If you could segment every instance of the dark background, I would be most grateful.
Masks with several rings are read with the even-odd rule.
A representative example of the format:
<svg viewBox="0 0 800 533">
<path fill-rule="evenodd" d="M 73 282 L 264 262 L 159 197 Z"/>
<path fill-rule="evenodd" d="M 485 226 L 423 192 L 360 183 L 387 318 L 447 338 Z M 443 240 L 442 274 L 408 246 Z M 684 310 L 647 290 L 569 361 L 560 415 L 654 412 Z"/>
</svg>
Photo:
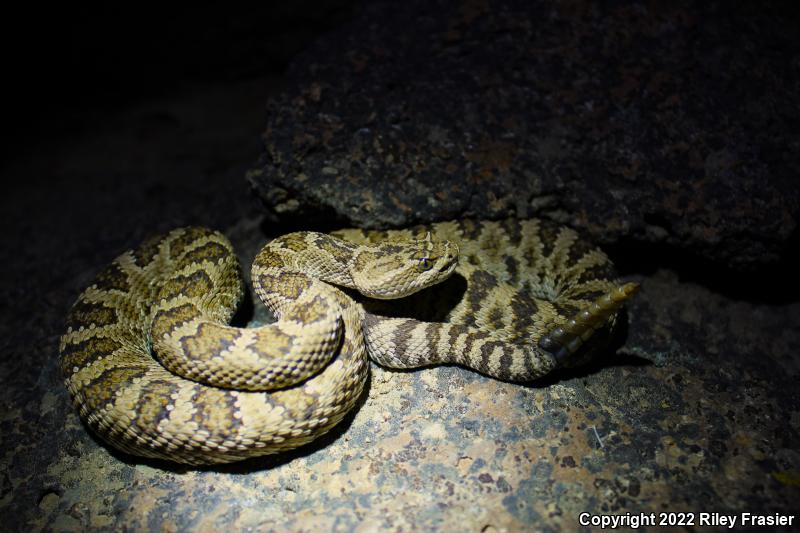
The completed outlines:
<svg viewBox="0 0 800 533">
<path fill-rule="evenodd" d="M 18 150 L 42 135 L 70 135 L 82 124 L 70 123 L 77 116 L 95 115 L 173 92 L 179 87 L 200 83 L 225 82 L 269 76 L 281 77 L 290 59 L 320 33 L 346 19 L 351 3 L 340 0 L 306 1 L 270 6 L 256 6 L 242 11 L 206 6 L 187 8 L 164 6 L 150 9 L 110 6 L 49 6 L 46 10 L 29 7 L 13 7 L 4 17 L 2 41 L 4 78 L 4 114 L 7 130 L 16 133 L 4 142 L 4 150 Z"/>
<path fill-rule="evenodd" d="M 198 223 L 225 228 L 253 206 L 244 178 L 245 171 L 257 161 L 260 149 L 259 136 L 267 116 L 265 101 L 283 86 L 287 63 L 317 36 L 345 20 L 351 8 L 348 2 L 318 1 L 256 7 L 240 11 L 207 7 L 163 7 L 150 9 L 86 6 L 14 7 L 4 14 L 2 38 L 3 97 L 1 105 L 5 135 L 0 148 L 0 173 L 4 188 L 0 222 L 8 233 L 2 245 L 4 277 L 14 285 L 33 269 L 40 269 L 45 281 L 77 274 L 68 266 L 75 255 L 134 245 L 143 237 L 181 224 Z"/>
</svg>

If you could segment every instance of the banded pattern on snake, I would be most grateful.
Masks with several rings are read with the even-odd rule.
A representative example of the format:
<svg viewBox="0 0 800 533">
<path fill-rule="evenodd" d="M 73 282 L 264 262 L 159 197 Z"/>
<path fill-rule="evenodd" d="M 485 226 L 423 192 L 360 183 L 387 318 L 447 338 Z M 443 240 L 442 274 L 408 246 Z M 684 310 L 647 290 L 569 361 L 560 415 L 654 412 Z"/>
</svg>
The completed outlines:
<svg viewBox="0 0 800 533">
<path fill-rule="evenodd" d="M 311 232 L 293 233 L 271 241 L 257 256 L 251 272 L 255 291 L 279 319 L 275 324 L 251 329 L 226 326 L 244 292 L 233 248 L 223 235 L 203 228 L 182 228 L 151 240 L 115 259 L 80 296 L 68 315 L 66 333 L 61 337 L 61 365 L 72 399 L 85 423 L 109 444 L 132 454 L 190 464 L 223 463 L 292 449 L 325 434 L 354 406 L 368 377 L 367 355 L 380 364 L 401 369 L 452 361 L 501 379 L 524 382 L 545 375 L 557 366 L 578 364 L 603 349 L 621 306 L 636 290 L 635 284 L 618 285 L 609 259 L 570 230 L 536 220 L 495 222 L 462 221 L 388 232 L 345 230 L 329 235 Z"/>
</svg>

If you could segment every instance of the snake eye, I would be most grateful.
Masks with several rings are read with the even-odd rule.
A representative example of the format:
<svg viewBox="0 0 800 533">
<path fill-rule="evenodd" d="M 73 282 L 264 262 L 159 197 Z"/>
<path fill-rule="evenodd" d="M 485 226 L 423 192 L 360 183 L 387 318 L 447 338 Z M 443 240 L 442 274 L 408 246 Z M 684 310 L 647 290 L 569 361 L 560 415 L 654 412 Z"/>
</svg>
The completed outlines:
<svg viewBox="0 0 800 533">
<path fill-rule="evenodd" d="M 432 261 L 428 257 L 424 256 L 419 258 L 417 268 L 420 272 L 429 271 L 432 267 Z"/>
</svg>

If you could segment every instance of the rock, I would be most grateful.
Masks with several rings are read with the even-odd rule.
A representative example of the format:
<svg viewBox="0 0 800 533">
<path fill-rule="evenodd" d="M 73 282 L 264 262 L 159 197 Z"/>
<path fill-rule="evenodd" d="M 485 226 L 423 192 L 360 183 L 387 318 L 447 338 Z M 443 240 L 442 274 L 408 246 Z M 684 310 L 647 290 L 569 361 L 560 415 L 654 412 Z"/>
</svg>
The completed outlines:
<svg viewBox="0 0 800 533">
<path fill-rule="evenodd" d="M 370 227 L 393 227 L 458 217 L 545 216 L 583 229 L 599 242 L 651 243 L 737 269 L 751 269 L 780 261 L 797 226 L 800 196 L 793 182 L 800 146 L 794 125 L 800 121 L 796 82 L 800 59 L 791 18 L 747 5 L 672 3 L 665 5 L 613 4 L 543 5 L 520 2 L 500 6 L 469 2 L 436 4 L 421 2 L 370 2 L 349 24 L 319 40 L 293 63 L 291 88 L 270 102 L 262 158 L 248 178 L 272 218 L 280 220 L 334 219 L 337 224 Z"/>
</svg>

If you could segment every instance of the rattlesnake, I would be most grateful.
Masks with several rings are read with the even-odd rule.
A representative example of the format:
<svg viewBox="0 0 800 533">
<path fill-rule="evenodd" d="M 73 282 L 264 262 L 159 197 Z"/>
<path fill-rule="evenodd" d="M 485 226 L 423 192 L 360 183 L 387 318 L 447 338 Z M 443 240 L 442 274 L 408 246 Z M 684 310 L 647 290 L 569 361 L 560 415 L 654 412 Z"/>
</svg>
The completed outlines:
<svg viewBox="0 0 800 533">
<path fill-rule="evenodd" d="M 556 368 L 581 363 L 604 347 L 623 302 L 635 292 L 636 284 L 617 284 L 611 263 L 602 252 L 579 239 L 574 231 L 537 220 L 498 222 L 461 221 L 387 232 L 340 231 L 329 235 L 311 232 L 293 233 L 271 241 L 255 258 L 252 275 L 254 290 L 279 318 L 276 324 L 245 330 L 226 326 L 244 291 L 232 245 L 221 234 L 202 228 L 183 228 L 149 241 L 115 259 L 80 296 L 68 314 L 67 329 L 60 342 L 61 365 L 69 391 L 82 419 L 105 441 L 128 453 L 190 464 L 224 463 L 291 449 L 315 439 L 337 424 L 356 402 L 368 376 L 367 352 L 377 363 L 400 369 L 445 362 L 459 363 L 500 379 L 528 382 Z M 402 303 L 383 300 L 408 296 Z"/>
</svg>

